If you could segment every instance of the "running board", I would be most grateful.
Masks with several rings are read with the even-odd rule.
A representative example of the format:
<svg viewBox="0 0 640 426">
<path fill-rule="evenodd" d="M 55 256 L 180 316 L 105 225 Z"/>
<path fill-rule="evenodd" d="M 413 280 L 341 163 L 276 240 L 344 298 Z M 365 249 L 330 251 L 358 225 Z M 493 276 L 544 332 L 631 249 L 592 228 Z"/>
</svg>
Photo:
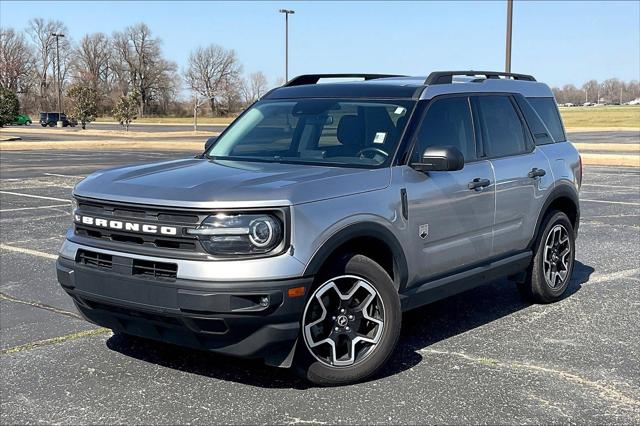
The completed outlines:
<svg viewBox="0 0 640 426">
<path fill-rule="evenodd" d="M 531 261 L 532 255 L 531 250 L 497 260 L 484 265 L 438 279 L 432 281 L 428 281 L 420 285 L 407 289 L 400 295 L 402 310 L 407 311 L 448 297 L 474 288 L 500 278 L 505 277 L 520 272 L 528 267 Z"/>
</svg>

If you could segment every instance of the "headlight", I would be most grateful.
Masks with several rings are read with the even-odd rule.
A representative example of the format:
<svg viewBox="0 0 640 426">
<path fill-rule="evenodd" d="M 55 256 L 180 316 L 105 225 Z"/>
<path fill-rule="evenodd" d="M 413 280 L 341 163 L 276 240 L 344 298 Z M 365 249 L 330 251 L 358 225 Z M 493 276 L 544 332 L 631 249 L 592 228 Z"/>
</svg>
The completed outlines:
<svg viewBox="0 0 640 426">
<path fill-rule="evenodd" d="M 267 253 L 275 249 L 282 243 L 284 234 L 281 220 L 273 214 L 251 214 L 219 213 L 208 217 L 197 228 L 186 230 L 189 234 L 198 236 L 201 243 L 207 252 L 214 255 L 255 255 Z"/>
</svg>

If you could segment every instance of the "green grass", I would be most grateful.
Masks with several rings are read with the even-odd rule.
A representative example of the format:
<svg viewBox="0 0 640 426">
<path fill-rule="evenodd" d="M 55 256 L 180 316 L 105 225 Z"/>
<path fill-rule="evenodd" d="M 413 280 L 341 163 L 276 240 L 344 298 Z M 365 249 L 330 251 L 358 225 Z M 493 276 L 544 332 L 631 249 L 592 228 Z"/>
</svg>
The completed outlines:
<svg viewBox="0 0 640 426">
<path fill-rule="evenodd" d="M 603 107 L 561 107 L 560 110 L 564 123 L 565 127 L 627 127 L 636 128 L 640 127 L 640 106 L 605 106 Z M 136 119 L 133 123 L 185 124 L 193 124 L 193 117 L 145 117 Z M 236 117 L 198 117 L 198 124 L 218 124 L 223 125 L 228 124 Z M 100 117 L 95 121 L 116 121 L 111 117 Z"/>
<path fill-rule="evenodd" d="M 604 106 L 600 107 L 561 107 L 560 110 L 565 127 L 627 127 L 636 128 L 640 127 L 640 106 Z"/>
</svg>

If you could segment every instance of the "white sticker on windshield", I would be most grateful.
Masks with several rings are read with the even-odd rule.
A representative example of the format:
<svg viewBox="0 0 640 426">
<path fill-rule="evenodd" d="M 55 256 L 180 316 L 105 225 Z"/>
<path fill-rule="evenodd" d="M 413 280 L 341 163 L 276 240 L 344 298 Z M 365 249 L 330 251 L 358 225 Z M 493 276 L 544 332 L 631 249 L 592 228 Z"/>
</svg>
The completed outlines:
<svg viewBox="0 0 640 426">
<path fill-rule="evenodd" d="M 386 133 L 384 132 L 377 132 L 375 135 L 373 142 L 373 143 L 378 144 L 383 144 L 385 140 L 386 136 Z"/>
<path fill-rule="evenodd" d="M 403 107 L 397 107 L 395 111 L 394 110 L 394 114 L 398 115 L 405 114 L 403 113 L 407 110 Z"/>
</svg>

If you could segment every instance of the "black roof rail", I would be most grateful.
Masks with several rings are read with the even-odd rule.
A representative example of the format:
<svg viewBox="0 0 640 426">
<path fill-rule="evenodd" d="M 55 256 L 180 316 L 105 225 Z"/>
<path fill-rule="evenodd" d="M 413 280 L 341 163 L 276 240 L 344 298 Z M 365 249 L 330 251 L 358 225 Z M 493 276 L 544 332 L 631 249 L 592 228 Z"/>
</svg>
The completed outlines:
<svg viewBox="0 0 640 426">
<path fill-rule="evenodd" d="M 311 84 L 317 84 L 320 79 L 327 78 L 362 78 L 365 80 L 370 80 L 382 78 L 395 77 L 406 77 L 402 75 L 374 74 L 350 73 L 341 73 L 339 74 L 306 74 L 295 77 L 286 83 L 283 87 L 287 87 L 304 85 Z"/>
<path fill-rule="evenodd" d="M 478 71 L 471 70 L 467 71 L 438 71 L 430 73 L 424 84 L 427 85 L 448 84 L 452 83 L 454 76 L 473 76 L 484 75 L 488 79 L 497 79 L 501 77 L 508 77 L 515 80 L 536 81 L 534 77 L 530 75 L 492 71 Z"/>
</svg>

